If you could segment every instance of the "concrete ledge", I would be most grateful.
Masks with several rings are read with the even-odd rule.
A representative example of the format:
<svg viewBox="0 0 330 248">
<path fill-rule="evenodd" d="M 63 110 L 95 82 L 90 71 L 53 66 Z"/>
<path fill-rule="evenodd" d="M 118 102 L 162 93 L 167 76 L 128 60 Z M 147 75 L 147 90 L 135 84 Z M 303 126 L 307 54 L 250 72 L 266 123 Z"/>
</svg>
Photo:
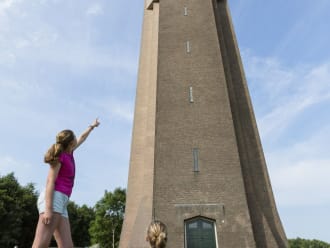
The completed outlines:
<svg viewBox="0 0 330 248">
<path fill-rule="evenodd" d="M 217 221 L 218 225 L 224 223 L 225 219 L 225 208 L 224 204 L 175 204 L 176 214 L 176 219 L 178 220 L 177 224 L 180 225 L 186 220 L 194 217 L 201 216 L 208 218 L 213 219 Z"/>
<path fill-rule="evenodd" d="M 147 0 L 147 4 L 146 7 L 148 10 L 152 10 L 153 8 L 153 3 L 155 2 L 159 2 L 159 0 Z"/>
</svg>

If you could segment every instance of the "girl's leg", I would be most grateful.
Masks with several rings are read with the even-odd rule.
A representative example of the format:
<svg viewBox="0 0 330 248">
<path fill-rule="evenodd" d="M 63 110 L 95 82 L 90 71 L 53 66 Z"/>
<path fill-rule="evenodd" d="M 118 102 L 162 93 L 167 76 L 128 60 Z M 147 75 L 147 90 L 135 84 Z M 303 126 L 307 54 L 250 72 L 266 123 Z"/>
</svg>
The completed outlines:
<svg viewBox="0 0 330 248">
<path fill-rule="evenodd" d="M 73 243 L 71 235 L 71 230 L 70 226 L 69 219 L 62 216 L 61 215 L 60 220 L 58 225 L 56 228 L 54 233 L 55 239 L 59 248 L 73 248 Z"/>
<path fill-rule="evenodd" d="M 46 248 L 48 247 L 55 229 L 56 229 L 60 222 L 61 215 L 57 213 L 54 213 L 51 221 L 49 225 L 48 223 L 47 225 L 42 222 L 43 217 L 42 219 L 43 214 L 40 214 L 35 235 L 35 238 L 32 247 L 35 248 Z"/>
</svg>

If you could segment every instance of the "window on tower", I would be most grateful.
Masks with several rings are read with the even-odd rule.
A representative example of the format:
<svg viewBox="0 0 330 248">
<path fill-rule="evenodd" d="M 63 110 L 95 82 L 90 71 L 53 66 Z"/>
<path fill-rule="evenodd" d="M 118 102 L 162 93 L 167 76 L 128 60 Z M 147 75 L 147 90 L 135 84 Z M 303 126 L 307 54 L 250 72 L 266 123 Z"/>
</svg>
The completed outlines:
<svg viewBox="0 0 330 248">
<path fill-rule="evenodd" d="M 193 148 L 193 158 L 194 168 L 194 172 L 199 172 L 199 149 L 197 148 Z"/>
<path fill-rule="evenodd" d="M 185 248 L 216 248 L 217 246 L 216 230 L 215 225 L 215 221 L 206 218 L 200 217 L 195 217 L 197 218 L 190 219 L 185 221 Z"/>
<path fill-rule="evenodd" d="M 194 102 L 193 93 L 193 88 L 191 87 L 189 87 L 189 102 L 192 103 Z"/>
<path fill-rule="evenodd" d="M 184 7 L 184 16 L 188 16 L 188 8 L 186 7 Z"/>
<path fill-rule="evenodd" d="M 189 53 L 191 52 L 191 46 L 190 41 L 186 41 L 186 52 Z"/>
</svg>

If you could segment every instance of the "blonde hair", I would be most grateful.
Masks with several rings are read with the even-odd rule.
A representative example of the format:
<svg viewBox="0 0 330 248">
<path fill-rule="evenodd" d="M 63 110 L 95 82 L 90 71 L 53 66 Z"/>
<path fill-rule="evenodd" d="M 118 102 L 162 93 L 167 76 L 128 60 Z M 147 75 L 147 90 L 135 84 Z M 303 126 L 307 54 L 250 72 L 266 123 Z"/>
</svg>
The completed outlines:
<svg viewBox="0 0 330 248">
<path fill-rule="evenodd" d="M 44 157 L 44 162 L 47 163 L 52 164 L 56 162 L 58 162 L 58 158 L 61 153 L 67 149 L 69 145 L 75 138 L 73 131 L 69 130 L 64 130 L 60 132 L 59 132 L 56 137 L 56 143 L 51 146 L 46 153 Z"/>
<path fill-rule="evenodd" d="M 153 221 L 149 226 L 147 232 L 147 240 L 152 248 L 164 248 L 166 247 L 167 239 L 167 228 L 165 224 L 160 221 Z"/>
</svg>

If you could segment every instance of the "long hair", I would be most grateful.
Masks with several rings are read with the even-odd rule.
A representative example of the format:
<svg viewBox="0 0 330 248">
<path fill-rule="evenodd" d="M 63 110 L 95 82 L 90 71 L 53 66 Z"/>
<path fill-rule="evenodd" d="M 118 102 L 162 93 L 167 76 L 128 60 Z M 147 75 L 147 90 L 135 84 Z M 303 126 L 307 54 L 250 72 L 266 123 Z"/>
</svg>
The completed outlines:
<svg viewBox="0 0 330 248">
<path fill-rule="evenodd" d="M 70 143 L 74 140 L 75 136 L 72 130 L 64 130 L 60 132 L 59 132 L 56 137 L 56 143 L 51 146 L 46 153 L 44 157 L 44 162 L 47 163 L 51 164 L 57 162 L 58 162 L 58 158 L 61 153 L 67 149 Z"/>
<path fill-rule="evenodd" d="M 167 228 L 165 224 L 160 221 L 154 221 L 150 223 L 150 224 L 147 231 L 147 240 L 152 248 L 164 248 L 166 247 L 167 239 Z"/>
</svg>

